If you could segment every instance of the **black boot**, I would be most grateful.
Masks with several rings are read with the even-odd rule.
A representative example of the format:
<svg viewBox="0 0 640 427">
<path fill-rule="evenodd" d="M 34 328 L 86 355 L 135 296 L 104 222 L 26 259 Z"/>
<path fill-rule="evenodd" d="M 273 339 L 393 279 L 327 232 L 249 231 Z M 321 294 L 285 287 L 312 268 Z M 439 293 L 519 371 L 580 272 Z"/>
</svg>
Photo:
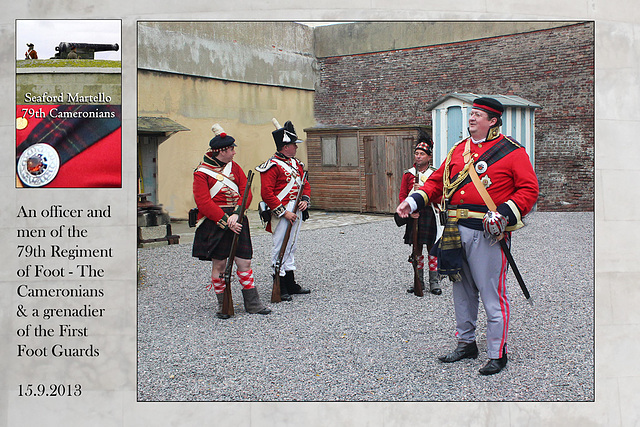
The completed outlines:
<svg viewBox="0 0 640 427">
<path fill-rule="evenodd" d="M 287 289 L 289 294 L 309 294 L 311 290 L 303 288 L 295 282 L 294 272 L 292 271 L 286 271 L 285 277 L 284 277 Z"/>
<path fill-rule="evenodd" d="M 285 281 L 285 277 L 281 276 L 280 277 L 280 297 L 282 301 L 292 301 L 292 297 L 289 295 L 287 287 Z M 272 275 L 272 277 L 275 281 L 275 275 Z"/>
<path fill-rule="evenodd" d="M 444 356 L 440 356 L 439 360 L 445 363 L 452 363 L 466 358 L 470 358 L 475 359 L 478 355 L 478 349 L 475 341 L 469 343 L 459 342 L 456 349 L 450 353 Z"/>
<path fill-rule="evenodd" d="M 265 307 L 261 302 L 257 289 L 254 287 L 249 289 L 242 289 L 242 292 L 244 300 L 245 311 L 252 314 L 261 314 L 265 315 L 271 313 L 270 309 Z"/>
<path fill-rule="evenodd" d="M 221 319 L 227 319 L 231 317 L 230 315 L 222 313 L 223 307 L 224 297 L 224 293 L 216 293 L 216 295 L 218 302 L 218 311 L 216 314 L 217 317 Z"/>
<path fill-rule="evenodd" d="M 507 359 L 506 344 L 503 349 L 503 354 L 501 358 L 497 359 L 489 359 L 485 366 L 479 370 L 479 373 L 483 375 L 492 375 L 498 373 L 507 365 Z"/>
</svg>

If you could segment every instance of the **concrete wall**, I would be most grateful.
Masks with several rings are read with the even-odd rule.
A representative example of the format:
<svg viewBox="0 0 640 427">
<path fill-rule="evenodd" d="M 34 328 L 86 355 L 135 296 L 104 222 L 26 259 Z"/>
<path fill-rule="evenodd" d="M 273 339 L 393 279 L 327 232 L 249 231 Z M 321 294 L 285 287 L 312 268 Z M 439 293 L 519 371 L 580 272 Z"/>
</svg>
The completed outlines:
<svg viewBox="0 0 640 427">
<path fill-rule="evenodd" d="M 31 97 L 45 94 L 45 91 L 49 95 L 59 95 L 62 91 L 67 104 L 67 94 L 86 96 L 96 96 L 101 92 L 112 98 L 107 104 L 121 105 L 121 75 L 120 68 L 76 68 L 66 67 L 64 68 L 16 68 L 16 105 L 25 104 L 25 94 L 30 93 Z M 56 104 L 60 102 L 43 102 L 40 104 Z"/>
<path fill-rule="evenodd" d="M 534 31 L 568 25 L 576 22 L 493 21 L 458 21 L 436 22 L 423 21 L 415 22 L 374 21 L 372 22 L 358 22 L 317 27 L 314 32 L 315 42 L 315 55 L 319 58 L 360 54 L 450 43 Z"/>
<path fill-rule="evenodd" d="M 312 90 L 315 84 L 313 44 L 313 30 L 307 26 L 291 22 L 214 22 L 210 21 L 186 22 L 140 22 L 138 26 L 138 69 L 149 70 L 220 79 L 239 82 L 287 87 Z"/>
</svg>

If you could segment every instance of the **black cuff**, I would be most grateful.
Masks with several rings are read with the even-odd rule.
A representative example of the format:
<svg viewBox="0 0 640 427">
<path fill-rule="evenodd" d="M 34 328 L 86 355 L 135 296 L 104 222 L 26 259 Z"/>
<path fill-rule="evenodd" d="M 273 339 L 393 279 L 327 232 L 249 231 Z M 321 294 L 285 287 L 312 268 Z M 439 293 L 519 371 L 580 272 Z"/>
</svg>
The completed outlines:
<svg viewBox="0 0 640 427">
<path fill-rule="evenodd" d="M 514 226 L 517 222 L 517 217 L 510 207 L 507 203 L 504 203 L 497 207 L 497 212 L 504 216 L 508 219 L 508 221 L 507 225 L 510 226 Z"/>
<path fill-rule="evenodd" d="M 280 205 L 275 209 L 271 211 L 278 217 L 281 217 L 284 213 L 286 210 L 286 208 L 282 205 Z"/>
<path fill-rule="evenodd" d="M 420 191 L 417 191 L 408 196 L 414 199 L 417 205 L 416 211 L 418 211 L 425 207 L 426 205 L 425 199 L 422 195 Z"/>
</svg>

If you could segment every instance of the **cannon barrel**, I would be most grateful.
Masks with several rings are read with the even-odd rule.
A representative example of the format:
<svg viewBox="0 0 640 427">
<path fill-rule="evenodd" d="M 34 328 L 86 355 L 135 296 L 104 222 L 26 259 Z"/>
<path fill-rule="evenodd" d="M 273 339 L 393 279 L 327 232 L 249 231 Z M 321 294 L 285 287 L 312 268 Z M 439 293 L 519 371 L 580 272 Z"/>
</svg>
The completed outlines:
<svg viewBox="0 0 640 427">
<path fill-rule="evenodd" d="M 57 52 L 54 57 L 57 59 L 65 59 L 70 51 L 75 47 L 79 58 L 88 59 L 94 59 L 94 53 L 102 51 L 119 51 L 119 46 L 117 43 L 113 44 L 85 43 L 75 42 L 62 42 L 54 48 Z"/>
</svg>

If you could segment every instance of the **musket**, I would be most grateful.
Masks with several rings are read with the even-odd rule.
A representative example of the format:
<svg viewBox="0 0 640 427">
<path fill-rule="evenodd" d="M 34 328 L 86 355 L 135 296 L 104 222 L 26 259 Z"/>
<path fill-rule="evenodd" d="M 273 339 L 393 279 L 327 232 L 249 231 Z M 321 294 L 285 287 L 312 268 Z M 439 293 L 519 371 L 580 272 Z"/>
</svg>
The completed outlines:
<svg viewBox="0 0 640 427">
<path fill-rule="evenodd" d="M 231 276 L 240 234 L 234 232 L 233 238 L 230 251 L 223 276 L 225 284 L 223 299 L 223 304 L 221 314 L 225 316 L 230 316 L 234 315 L 233 303 L 231 289 Z M 238 215 L 238 223 L 243 224 L 245 213 L 245 207 L 253 177 L 253 171 L 249 170 L 247 177 L 247 183 L 243 194 L 242 201 Z"/>
<path fill-rule="evenodd" d="M 418 261 L 420 254 L 420 250 L 418 236 L 418 226 L 419 218 L 413 218 L 413 224 L 412 222 L 413 230 L 413 235 L 412 233 L 413 241 L 412 263 L 414 274 L 414 295 L 420 297 L 424 297 L 422 286 L 419 275 Z M 419 182 L 419 173 L 416 167 L 415 182 L 413 183 L 418 184 Z"/>
<path fill-rule="evenodd" d="M 292 229 L 293 223 L 287 220 L 288 224 L 285 233 L 274 268 L 273 288 L 272 289 L 271 302 L 274 303 L 281 302 L 280 287 L 280 271 L 285 252 L 289 241 Z M 298 208 L 302 195 L 306 179 L 307 179 L 307 172 L 305 171 L 302 178 L 302 182 L 298 190 L 298 192 L 293 210 L 293 214 L 297 214 Z"/>
</svg>

